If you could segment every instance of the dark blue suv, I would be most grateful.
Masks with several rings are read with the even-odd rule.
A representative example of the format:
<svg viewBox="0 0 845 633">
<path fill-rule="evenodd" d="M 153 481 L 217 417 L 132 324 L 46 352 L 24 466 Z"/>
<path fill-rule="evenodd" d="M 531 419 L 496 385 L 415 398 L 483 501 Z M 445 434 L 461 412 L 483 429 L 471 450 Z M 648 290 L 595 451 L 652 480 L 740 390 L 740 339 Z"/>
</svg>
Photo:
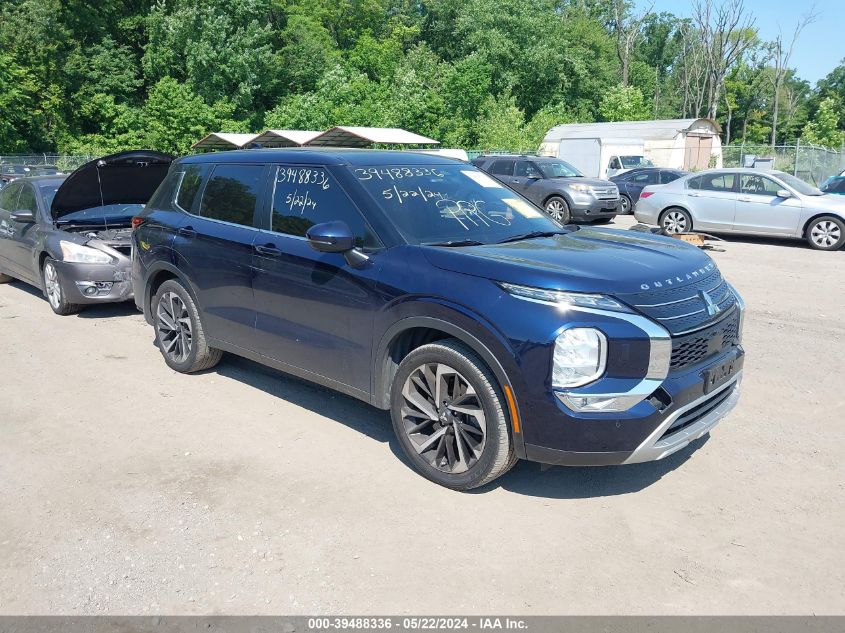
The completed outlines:
<svg viewBox="0 0 845 633">
<path fill-rule="evenodd" d="M 680 241 L 647 233 L 560 225 L 520 195 L 469 164 L 436 156 L 392 151 L 269 149 L 191 156 L 177 161 L 141 215 L 134 219 L 132 274 L 136 301 L 154 330 L 165 363 L 180 373 L 214 367 L 224 351 L 247 357 L 390 410 L 397 438 L 412 465 L 430 480 L 458 490 L 480 486 L 505 472 L 520 458 L 563 465 L 609 465 L 660 459 L 708 432 L 736 404 L 741 376 L 743 303 L 706 254 Z"/>
</svg>

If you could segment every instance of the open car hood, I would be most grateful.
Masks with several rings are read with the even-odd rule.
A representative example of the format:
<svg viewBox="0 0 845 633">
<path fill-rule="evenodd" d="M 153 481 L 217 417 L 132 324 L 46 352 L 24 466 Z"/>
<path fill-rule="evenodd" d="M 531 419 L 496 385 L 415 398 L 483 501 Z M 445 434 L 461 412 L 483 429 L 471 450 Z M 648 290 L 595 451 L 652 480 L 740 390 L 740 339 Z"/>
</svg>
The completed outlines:
<svg viewBox="0 0 845 633">
<path fill-rule="evenodd" d="M 133 150 L 107 156 L 90 161 L 77 169 L 66 178 L 57 191 L 51 205 L 51 215 L 55 221 L 67 214 L 86 209 L 113 204 L 146 204 L 167 174 L 173 157 L 166 154 L 148 150 Z"/>
</svg>

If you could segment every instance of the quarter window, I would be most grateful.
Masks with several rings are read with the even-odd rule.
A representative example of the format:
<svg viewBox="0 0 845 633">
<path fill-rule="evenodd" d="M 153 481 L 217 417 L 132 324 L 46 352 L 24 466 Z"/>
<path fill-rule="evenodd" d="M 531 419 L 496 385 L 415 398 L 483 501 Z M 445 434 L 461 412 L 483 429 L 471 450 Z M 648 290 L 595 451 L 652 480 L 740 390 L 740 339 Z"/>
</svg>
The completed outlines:
<svg viewBox="0 0 845 633">
<path fill-rule="evenodd" d="M 201 216 L 247 226 L 253 226 L 255 209 L 259 194 L 264 165 L 216 165 L 203 193 L 199 212 Z"/>
<path fill-rule="evenodd" d="M 175 202 L 178 207 L 183 210 L 189 212 L 191 211 L 204 176 L 207 170 L 204 165 L 195 164 L 187 165 L 181 180 Z"/>
<path fill-rule="evenodd" d="M 356 246 L 373 249 L 378 246 L 378 241 L 351 200 L 336 180 L 324 166 L 280 165 L 274 169 L 274 185 L 272 211 L 271 230 L 275 232 L 298 237 L 305 237 L 308 229 L 317 224 L 334 221 L 341 221 L 347 224 L 356 238 Z"/>
</svg>

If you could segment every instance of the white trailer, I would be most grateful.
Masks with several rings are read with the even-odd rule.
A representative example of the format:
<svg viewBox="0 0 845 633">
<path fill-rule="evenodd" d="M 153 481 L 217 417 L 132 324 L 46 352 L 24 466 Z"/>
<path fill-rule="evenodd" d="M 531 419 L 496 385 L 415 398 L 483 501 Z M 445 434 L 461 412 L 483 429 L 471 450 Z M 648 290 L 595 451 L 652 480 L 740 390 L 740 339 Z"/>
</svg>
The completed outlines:
<svg viewBox="0 0 845 633">
<path fill-rule="evenodd" d="M 595 137 L 565 138 L 554 141 L 546 141 L 540 146 L 539 154 L 557 157 L 571 164 L 586 176 L 605 179 L 636 167 L 653 165 L 644 155 L 644 141 L 640 139 L 618 139 Z"/>
</svg>

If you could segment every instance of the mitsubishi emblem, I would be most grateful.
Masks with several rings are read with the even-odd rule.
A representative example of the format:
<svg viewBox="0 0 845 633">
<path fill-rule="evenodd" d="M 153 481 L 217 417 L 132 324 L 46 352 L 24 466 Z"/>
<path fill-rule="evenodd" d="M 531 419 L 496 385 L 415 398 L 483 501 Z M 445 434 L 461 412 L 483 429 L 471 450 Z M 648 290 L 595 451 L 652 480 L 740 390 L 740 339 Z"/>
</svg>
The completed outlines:
<svg viewBox="0 0 845 633">
<path fill-rule="evenodd" d="M 705 291 L 700 291 L 701 298 L 704 301 L 708 316 L 714 316 L 719 313 L 721 309 L 713 300 L 709 294 Z"/>
</svg>

